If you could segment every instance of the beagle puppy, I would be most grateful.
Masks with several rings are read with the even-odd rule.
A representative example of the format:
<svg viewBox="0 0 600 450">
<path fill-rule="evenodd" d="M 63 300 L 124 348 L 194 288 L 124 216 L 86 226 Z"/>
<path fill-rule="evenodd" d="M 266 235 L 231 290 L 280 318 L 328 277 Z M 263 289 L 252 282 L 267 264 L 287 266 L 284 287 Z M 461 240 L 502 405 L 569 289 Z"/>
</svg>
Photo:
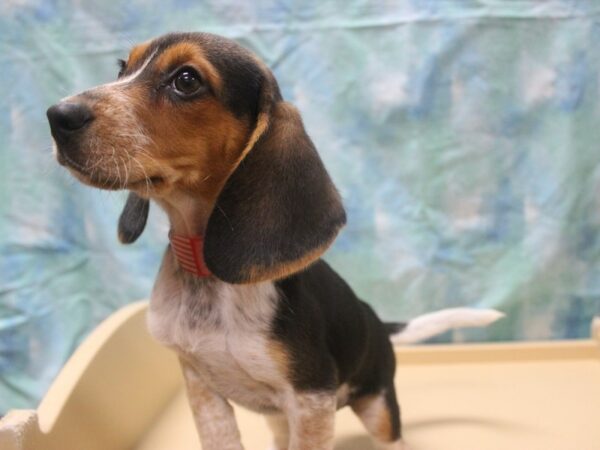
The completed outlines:
<svg viewBox="0 0 600 450">
<path fill-rule="evenodd" d="M 230 401 L 265 415 L 274 435 L 275 450 L 328 450 L 333 448 L 335 410 L 349 405 L 382 449 L 404 449 L 400 416 L 394 385 L 395 358 L 391 338 L 400 343 L 415 342 L 456 326 L 486 326 L 501 315 L 491 310 L 450 309 L 418 318 L 409 324 L 383 323 L 321 257 L 347 220 L 342 202 L 294 106 L 283 100 L 273 74 L 257 57 L 231 40 L 205 33 L 175 33 L 133 47 L 126 61 L 121 61 L 117 80 L 62 100 L 47 110 L 56 158 L 81 182 L 102 189 L 128 189 L 130 193 L 118 224 L 120 241 L 131 244 L 143 232 L 151 199 L 164 209 L 170 222 L 169 242 L 151 296 L 148 317 L 149 333 L 179 355 L 193 414 L 204 450 L 236 450 L 243 449 Z"/>
</svg>

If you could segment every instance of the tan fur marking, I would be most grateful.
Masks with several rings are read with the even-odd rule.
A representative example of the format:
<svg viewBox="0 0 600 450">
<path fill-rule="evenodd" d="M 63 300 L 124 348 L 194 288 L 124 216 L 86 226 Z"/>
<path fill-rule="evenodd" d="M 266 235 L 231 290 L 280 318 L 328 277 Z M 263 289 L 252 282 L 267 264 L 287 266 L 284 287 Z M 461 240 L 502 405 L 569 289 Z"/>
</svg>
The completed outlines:
<svg viewBox="0 0 600 450">
<path fill-rule="evenodd" d="M 392 419 L 382 394 L 368 396 L 355 400 L 351 405 L 352 409 L 361 420 L 371 435 L 381 442 L 392 442 L 394 438 L 392 430 Z"/>
<path fill-rule="evenodd" d="M 249 283 L 270 280 L 275 280 L 283 278 L 301 270 L 307 267 L 319 258 L 331 245 L 338 233 L 334 233 L 331 240 L 307 253 L 298 259 L 268 268 L 263 266 L 253 266 L 247 269 L 245 283 Z"/>
<path fill-rule="evenodd" d="M 381 436 L 381 440 L 387 441 L 392 440 L 392 430 L 391 417 L 387 409 L 382 409 L 379 414 L 378 422 L 379 424 L 376 431 L 377 435 Z"/>
<path fill-rule="evenodd" d="M 130 51 L 127 63 L 128 67 L 133 67 L 139 62 L 140 62 L 142 57 L 151 44 L 151 41 L 148 41 L 141 44 L 137 45 Z"/>
<path fill-rule="evenodd" d="M 163 95 L 155 96 L 149 91 L 156 87 L 145 83 L 117 83 L 99 86 L 89 91 L 95 95 L 85 99 L 94 112 L 96 119 L 90 127 L 91 138 L 82 145 L 82 153 L 86 154 L 86 165 L 90 174 L 74 173 L 82 182 L 105 189 L 129 188 L 144 198 L 166 199 L 177 192 L 195 197 L 213 205 L 226 180 L 249 151 L 267 127 L 269 117 L 264 111 L 260 113 L 256 126 L 252 130 L 247 119 L 237 119 L 216 96 L 209 95 L 190 102 L 175 104 Z M 216 92 L 221 89 L 222 81 L 216 69 L 207 59 L 201 46 L 194 42 L 179 42 L 154 56 L 152 66 L 159 70 L 174 64 L 189 64 L 197 68 Z M 147 42 L 136 46 L 130 51 L 128 67 L 132 68 L 141 65 L 152 42 Z M 146 181 L 150 178 L 163 181 L 153 184 Z"/>
<path fill-rule="evenodd" d="M 286 378 L 288 377 L 290 363 L 288 354 L 284 345 L 277 341 L 273 340 L 269 340 L 267 343 L 267 351 L 269 355 L 275 363 L 282 376 Z"/>
<path fill-rule="evenodd" d="M 269 450 L 287 450 L 288 448 L 290 437 L 290 433 L 288 421 L 286 416 L 282 414 L 275 414 L 271 415 L 267 415 L 266 418 L 267 423 L 273 434 L 273 447 Z"/>
<path fill-rule="evenodd" d="M 198 195 L 211 202 L 215 200 L 237 159 L 244 142 L 247 138 L 248 130 L 247 124 L 236 118 L 213 96 L 187 104 L 175 106 L 165 100 L 151 108 L 146 103 L 145 93 L 141 92 L 133 98 L 137 115 L 145 125 L 153 139 L 153 147 L 150 151 L 152 158 L 144 158 L 143 165 L 148 173 L 163 173 L 174 189 Z"/>
<path fill-rule="evenodd" d="M 95 99 L 89 103 L 97 118 L 90 127 L 94 137 L 81 146 L 86 153 L 91 176 L 78 176 L 83 182 L 106 189 L 128 187 L 144 197 L 164 198 L 176 191 L 193 194 L 213 203 L 239 158 L 240 153 L 248 139 L 250 132 L 248 123 L 235 117 L 219 100 L 211 96 L 186 104 L 176 105 L 162 97 L 153 102 L 146 84 L 132 84 L 95 87 Z M 146 184 L 145 179 L 151 177 L 161 177 L 164 181 L 156 186 Z"/>
<path fill-rule="evenodd" d="M 246 157 L 249 152 L 254 146 L 258 140 L 260 138 L 267 128 L 269 123 L 269 119 L 268 115 L 264 113 L 260 113 L 257 120 L 256 125 L 246 145 L 240 154 L 236 162 L 232 168 L 231 173 L 238 167 L 242 160 Z"/>
<path fill-rule="evenodd" d="M 181 42 L 168 48 L 157 57 L 155 65 L 156 69 L 160 71 L 167 71 L 175 66 L 190 65 L 197 68 L 216 92 L 220 92 L 222 87 L 222 81 L 217 70 L 208 60 L 199 46 L 190 42 Z"/>
<path fill-rule="evenodd" d="M 271 81 L 263 87 L 263 91 L 261 94 L 261 103 L 259 106 L 260 111 L 258 115 L 255 127 L 246 144 L 232 168 L 230 174 L 234 172 L 241 162 L 254 147 L 256 143 L 268 128 L 269 124 L 269 120 L 271 113 L 271 106 L 274 101 L 273 97 L 272 86 L 276 83 L 272 78 L 270 70 L 253 54 L 252 56 L 255 61 L 261 68 L 266 77 Z"/>
</svg>

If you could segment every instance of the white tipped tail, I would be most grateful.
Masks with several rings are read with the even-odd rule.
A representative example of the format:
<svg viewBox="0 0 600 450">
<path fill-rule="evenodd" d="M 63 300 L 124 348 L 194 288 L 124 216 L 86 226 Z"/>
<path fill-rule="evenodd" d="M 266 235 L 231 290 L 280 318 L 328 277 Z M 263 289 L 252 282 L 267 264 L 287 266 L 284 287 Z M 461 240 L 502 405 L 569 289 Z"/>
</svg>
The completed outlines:
<svg viewBox="0 0 600 450">
<path fill-rule="evenodd" d="M 410 321 L 403 330 L 390 336 L 392 343 L 398 345 L 417 343 L 452 329 L 462 328 L 483 327 L 487 326 L 505 316 L 504 313 L 491 309 L 455 308 L 450 308 L 422 315 Z"/>
</svg>

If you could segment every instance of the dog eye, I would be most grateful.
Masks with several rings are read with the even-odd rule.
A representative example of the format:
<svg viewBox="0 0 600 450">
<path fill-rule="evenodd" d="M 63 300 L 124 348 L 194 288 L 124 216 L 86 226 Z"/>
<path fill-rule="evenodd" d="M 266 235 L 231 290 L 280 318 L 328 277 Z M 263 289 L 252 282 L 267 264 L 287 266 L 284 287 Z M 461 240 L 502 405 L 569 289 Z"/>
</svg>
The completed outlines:
<svg viewBox="0 0 600 450">
<path fill-rule="evenodd" d="M 194 94 L 200 90 L 203 86 L 202 80 L 196 71 L 190 68 L 184 68 L 176 74 L 173 80 L 172 85 L 176 92 L 181 95 L 188 96 Z"/>
</svg>

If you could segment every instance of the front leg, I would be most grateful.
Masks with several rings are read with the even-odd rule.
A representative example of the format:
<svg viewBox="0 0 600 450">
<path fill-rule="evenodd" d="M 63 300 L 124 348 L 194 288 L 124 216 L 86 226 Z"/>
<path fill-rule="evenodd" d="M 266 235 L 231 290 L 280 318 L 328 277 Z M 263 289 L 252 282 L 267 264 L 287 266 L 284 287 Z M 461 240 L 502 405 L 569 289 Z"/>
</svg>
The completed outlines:
<svg viewBox="0 0 600 450">
<path fill-rule="evenodd" d="M 288 420 L 286 415 L 282 413 L 276 413 L 278 414 L 267 415 L 266 418 L 267 423 L 273 434 L 273 443 L 269 450 L 287 450 L 289 446 L 290 436 Z"/>
<path fill-rule="evenodd" d="M 239 432 L 235 418 L 233 409 L 227 400 L 209 388 L 190 364 L 180 359 L 189 401 L 193 414 L 203 450 L 243 450 Z"/>
<path fill-rule="evenodd" d="M 334 432 L 336 405 L 336 397 L 334 393 L 326 392 L 294 392 L 289 395 L 286 407 L 290 431 L 289 450 L 332 450 L 334 443 Z"/>
</svg>

